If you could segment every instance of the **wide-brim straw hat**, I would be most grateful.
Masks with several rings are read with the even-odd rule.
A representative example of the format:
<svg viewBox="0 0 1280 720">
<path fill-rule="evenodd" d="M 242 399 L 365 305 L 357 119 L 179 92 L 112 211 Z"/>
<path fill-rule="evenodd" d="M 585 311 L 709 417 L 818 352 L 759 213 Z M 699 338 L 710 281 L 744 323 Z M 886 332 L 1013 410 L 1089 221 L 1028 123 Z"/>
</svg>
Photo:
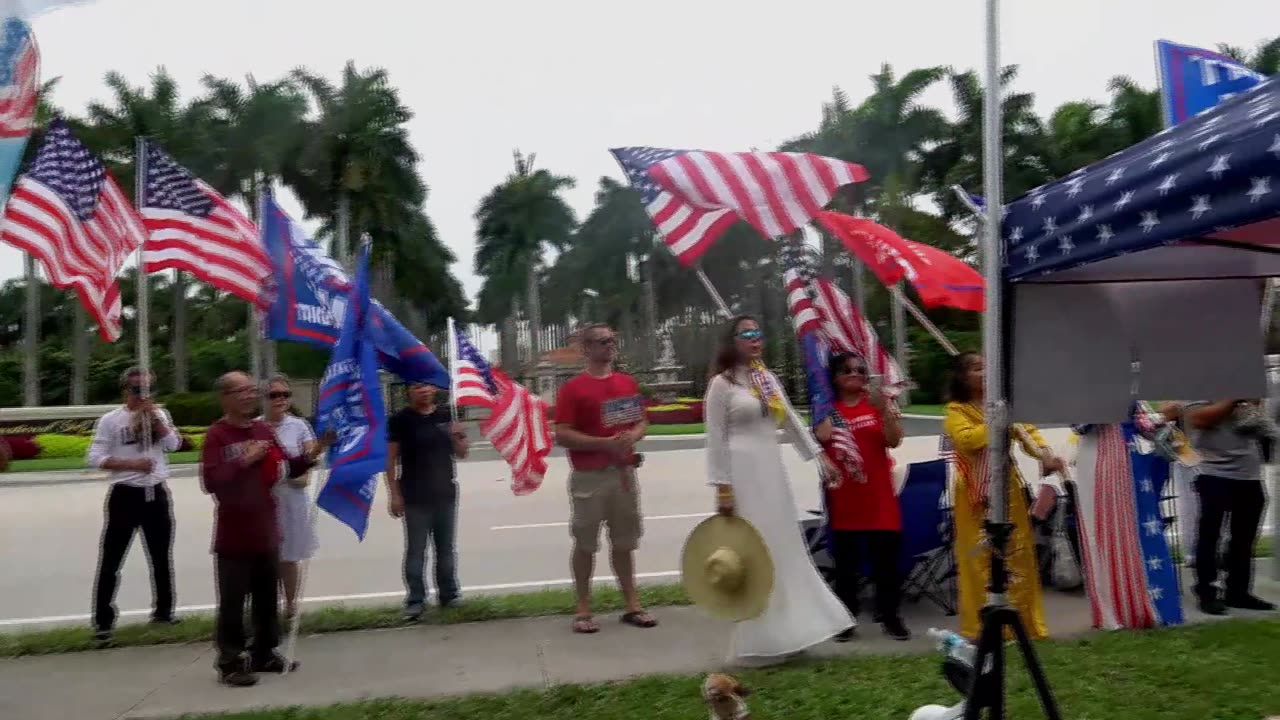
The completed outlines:
<svg viewBox="0 0 1280 720">
<path fill-rule="evenodd" d="M 701 522 L 693 529 L 685 543 L 682 555 L 682 580 L 685 591 L 696 605 L 714 617 L 735 621 L 744 621 L 760 616 L 767 608 L 774 584 L 774 566 L 763 538 L 750 522 L 736 516 L 716 515 Z"/>
</svg>

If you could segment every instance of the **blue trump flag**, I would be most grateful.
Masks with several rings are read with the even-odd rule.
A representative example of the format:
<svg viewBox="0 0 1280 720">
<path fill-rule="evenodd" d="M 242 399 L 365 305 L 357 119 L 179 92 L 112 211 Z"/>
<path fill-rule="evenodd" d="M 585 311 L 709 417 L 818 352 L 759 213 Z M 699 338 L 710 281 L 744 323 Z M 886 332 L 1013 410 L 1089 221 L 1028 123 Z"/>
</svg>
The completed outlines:
<svg viewBox="0 0 1280 720">
<path fill-rule="evenodd" d="M 272 261 L 273 271 L 266 284 L 269 305 L 265 335 L 272 340 L 300 341 L 332 348 L 340 335 L 339 320 L 344 317 L 346 300 L 351 284 L 346 274 L 280 207 L 269 192 L 263 198 L 260 227 L 263 245 Z M 408 381 L 426 382 L 437 387 L 448 387 L 448 373 L 433 353 L 375 299 L 371 304 L 370 327 L 380 366 Z"/>
<path fill-rule="evenodd" d="M 329 476 L 316 501 L 318 506 L 349 527 L 363 540 L 367 527 L 370 510 L 375 494 L 378 474 L 386 469 L 387 443 L 385 430 L 386 416 L 379 375 L 369 283 L 369 247 L 367 241 L 362 249 L 356 279 L 347 298 L 341 331 L 321 383 L 317 427 L 321 433 L 332 431 L 337 439 L 328 452 Z"/>
<path fill-rule="evenodd" d="M 1231 58 L 1215 51 L 1159 40 L 1155 42 L 1164 121 L 1167 127 L 1180 123 L 1241 92 L 1251 89 L 1264 81 L 1266 77 Z"/>
<path fill-rule="evenodd" d="M 0 207 L 4 204 L 17 173 L 33 126 L 39 88 L 39 55 L 34 36 L 27 22 L 17 17 L 3 17 L 3 26 L 0 30 L 0 95 L 5 99 L 0 105 Z"/>
</svg>

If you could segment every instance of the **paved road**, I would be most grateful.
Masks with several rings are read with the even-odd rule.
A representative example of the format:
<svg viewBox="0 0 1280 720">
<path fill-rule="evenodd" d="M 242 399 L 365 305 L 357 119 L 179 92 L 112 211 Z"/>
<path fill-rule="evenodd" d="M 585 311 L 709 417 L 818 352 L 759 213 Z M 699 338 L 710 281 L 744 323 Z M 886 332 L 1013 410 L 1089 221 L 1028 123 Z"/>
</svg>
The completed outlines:
<svg viewBox="0 0 1280 720">
<path fill-rule="evenodd" d="M 83 622 L 89 607 L 100 531 L 105 484 L 100 482 L 0 488 L 0 606 L 0 628 L 21 625 Z M 459 533 L 460 577 L 468 593 L 508 591 L 567 584 L 568 512 L 565 496 L 566 459 L 554 456 L 545 485 L 534 494 L 516 499 L 508 489 L 506 464 L 492 459 L 460 464 L 461 503 Z M 365 541 L 360 544 L 349 530 L 322 513 L 319 525 L 321 548 L 311 566 L 307 594 L 313 602 L 395 602 L 401 595 L 399 563 L 403 537 L 398 523 L 384 513 L 381 494 Z M 711 499 L 705 484 L 704 453 L 700 450 L 651 451 L 641 476 L 647 535 L 638 557 L 638 572 L 651 581 L 677 577 L 677 558 L 687 533 L 707 512 Z M 177 532 L 173 558 L 180 606 L 204 610 L 214 599 L 208 550 L 211 527 L 211 503 L 190 476 L 172 480 Z M 145 556 L 138 541 L 133 547 L 123 568 L 119 604 L 126 617 L 144 615 L 151 599 Z M 818 506 L 814 470 L 789 446 L 782 450 L 800 511 Z M 907 439 L 896 455 L 904 463 L 936 457 L 936 436 L 919 436 Z"/>
</svg>

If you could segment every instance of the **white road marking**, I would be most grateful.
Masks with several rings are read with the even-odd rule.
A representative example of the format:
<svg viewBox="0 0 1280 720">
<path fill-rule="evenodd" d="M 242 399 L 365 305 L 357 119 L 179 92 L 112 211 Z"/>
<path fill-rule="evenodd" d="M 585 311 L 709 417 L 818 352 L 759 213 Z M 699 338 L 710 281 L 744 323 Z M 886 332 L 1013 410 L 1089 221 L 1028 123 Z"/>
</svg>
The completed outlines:
<svg viewBox="0 0 1280 720">
<path fill-rule="evenodd" d="M 566 521 L 558 522 L 536 523 L 492 526 L 490 531 L 562 527 L 567 527 L 569 523 Z M 644 517 L 644 521 L 669 520 L 678 519 L 701 518 L 709 517 L 710 513 L 696 513 L 648 516 Z"/>
<path fill-rule="evenodd" d="M 468 586 L 461 589 L 463 593 L 477 593 L 559 587 L 573 584 L 573 580 L 568 578 L 539 581 Z M 404 590 L 340 595 L 308 597 L 301 600 L 305 603 L 335 603 L 349 601 L 386 599 L 403 597 Z M 56 624 L 91 620 L 89 614 L 0 619 L 0 627 L 7 627 L 27 625 Z M 636 580 L 668 578 L 680 576 L 680 570 L 636 573 Z M 176 613 L 183 614 L 213 611 L 216 605 L 191 605 L 177 608 Z M 132 617 L 150 615 L 151 609 L 129 609 L 118 613 L 122 617 Z M 592 582 L 597 584 L 614 582 L 613 576 L 596 576 Z"/>
</svg>

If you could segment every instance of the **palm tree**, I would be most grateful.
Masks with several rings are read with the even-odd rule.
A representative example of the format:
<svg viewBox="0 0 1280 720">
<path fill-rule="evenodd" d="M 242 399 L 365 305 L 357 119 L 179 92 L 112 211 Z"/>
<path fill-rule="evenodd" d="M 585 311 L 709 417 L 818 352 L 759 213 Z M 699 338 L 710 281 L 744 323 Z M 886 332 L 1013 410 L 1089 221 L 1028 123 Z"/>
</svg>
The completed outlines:
<svg viewBox="0 0 1280 720">
<path fill-rule="evenodd" d="M 1220 52 L 1244 64 L 1256 72 L 1269 76 L 1280 74 L 1280 36 L 1272 39 L 1259 42 L 1255 49 L 1251 52 L 1235 46 L 1224 44 L 1217 46 Z"/>
<path fill-rule="evenodd" d="M 539 272 L 546 249 L 564 250 L 568 247 L 576 224 L 574 213 L 560 193 L 574 186 L 574 178 L 556 175 L 544 169 L 534 169 L 535 154 L 525 155 L 516 149 L 513 153 L 515 167 L 503 183 L 495 187 L 481 201 L 474 216 L 477 223 L 477 247 L 475 257 L 475 272 L 485 279 L 479 298 L 478 318 L 483 322 L 498 322 L 510 315 L 521 285 L 524 287 L 532 340 L 531 351 L 535 364 L 540 354 L 541 310 L 539 299 Z"/>
<path fill-rule="evenodd" d="M 1110 108 L 1110 121 L 1117 129 L 1122 148 L 1132 146 L 1160 132 L 1164 125 L 1160 93 L 1157 89 L 1148 90 L 1127 76 L 1116 76 L 1109 81 L 1108 88 L 1112 96 Z"/>
</svg>

